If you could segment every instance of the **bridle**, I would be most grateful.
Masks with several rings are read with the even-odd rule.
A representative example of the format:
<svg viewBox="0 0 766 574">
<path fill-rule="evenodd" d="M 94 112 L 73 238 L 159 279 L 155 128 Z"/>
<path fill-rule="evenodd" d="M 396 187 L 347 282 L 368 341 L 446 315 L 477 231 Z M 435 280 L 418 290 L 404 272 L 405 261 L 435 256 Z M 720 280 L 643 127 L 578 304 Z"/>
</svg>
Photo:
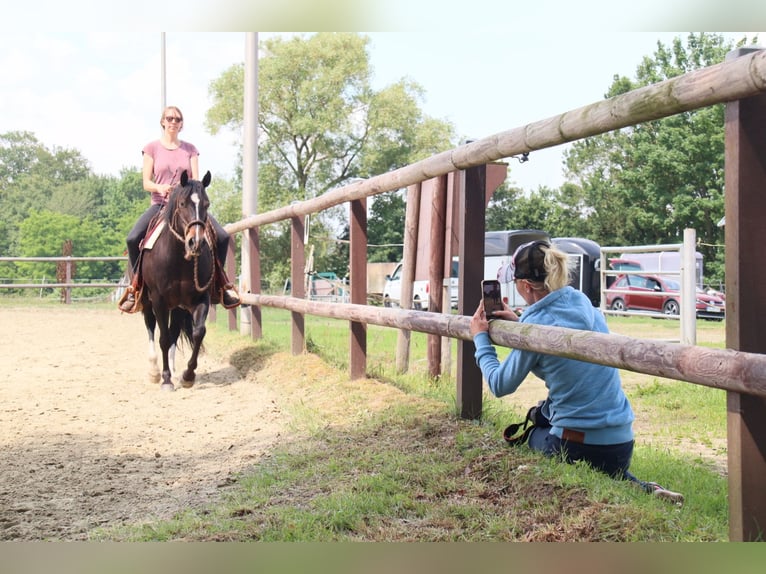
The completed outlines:
<svg viewBox="0 0 766 574">
<path fill-rule="evenodd" d="M 199 282 L 199 263 L 200 247 L 204 241 L 207 241 L 213 257 L 213 246 L 215 242 L 215 232 L 208 222 L 200 217 L 200 197 L 196 191 L 191 194 L 190 199 L 194 205 L 195 217 L 189 222 L 183 225 L 184 232 L 182 236 L 176 229 L 183 223 L 177 199 L 173 202 L 173 211 L 169 216 L 169 228 L 173 236 L 184 245 L 186 260 L 194 259 L 194 270 L 193 275 L 195 288 L 199 292 L 203 292 L 208 289 L 214 278 L 214 260 L 212 261 L 210 277 L 206 284 L 201 286 Z M 195 249 L 190 249 L 188 239 L 193 232 Z M 166 203 L 165 210 L 170 206 Z"/>
</svg>

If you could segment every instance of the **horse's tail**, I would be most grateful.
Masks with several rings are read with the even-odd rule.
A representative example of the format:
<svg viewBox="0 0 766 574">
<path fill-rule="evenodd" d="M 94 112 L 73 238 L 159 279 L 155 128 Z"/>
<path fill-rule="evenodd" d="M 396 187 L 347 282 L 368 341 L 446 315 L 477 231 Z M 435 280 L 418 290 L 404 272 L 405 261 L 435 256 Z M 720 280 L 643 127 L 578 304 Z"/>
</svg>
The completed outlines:
<svg viewBox="0 0 766 574">
<path fill-rule="evenodd" d="M 180 332 L 179 343 L 185 343 L 192 347 L 193 347 L 193 315 L 188 311 L 179 307 L 172 310 L 172 321 L 177 322 L 180 327 Z"/>
</svg>

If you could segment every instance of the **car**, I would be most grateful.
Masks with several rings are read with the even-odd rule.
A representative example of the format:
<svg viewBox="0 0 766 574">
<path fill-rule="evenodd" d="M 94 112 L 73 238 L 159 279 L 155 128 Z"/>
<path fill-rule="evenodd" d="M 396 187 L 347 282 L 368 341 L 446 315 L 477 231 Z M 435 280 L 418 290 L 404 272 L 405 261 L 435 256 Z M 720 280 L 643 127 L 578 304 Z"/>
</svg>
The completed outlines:
<svg viewBox="0 0 766 574">
<path fill-rule="evenodd" d="M 613 311 L 641 310 L 672 315 L 680 315 L 680 294 L 681 288 L 679 282 L 672 278 L 650 275 L 636 275 L 620 275 L 611 286 L 606 298 L 606 306 Z M 697 317 L 702 319 L 722 321 L 725 317 L 725 301 L 720 297 L 707 294 L 701 289 L 697 287 L 695 303 Z"/>
<path fill-rule="evenodd" d="M 385 307 L 400 307 L 401 288 L 402 262 L 400 262 L 391 274 L 387 275 L 383 295 L 383 303 Z M 429 306 L 429 295 L 430 285 L 428 280 L 415 280 L 413 283 L 413 296 L 412 309 L 417 310 L 428 310 Z M 449 279 L 451 307 L 456 310 L 458 302 L 458 291 L 457 289 L 459 265 L 456 257 L 452 260 L 451 275 Z"/>
<path fill-rule="evenodd" d="M 400 307 L 401 287 L 402 263 L 400 262 L 391 274 L 387 275 L 383 295 L 383 301 L 384 307 Z M 413 296 L 412 309 L 417 310 L 428 310 L 428 299 L 429 283 L 425 280 L 415 280 L 413 283 Z"/>
</svg>

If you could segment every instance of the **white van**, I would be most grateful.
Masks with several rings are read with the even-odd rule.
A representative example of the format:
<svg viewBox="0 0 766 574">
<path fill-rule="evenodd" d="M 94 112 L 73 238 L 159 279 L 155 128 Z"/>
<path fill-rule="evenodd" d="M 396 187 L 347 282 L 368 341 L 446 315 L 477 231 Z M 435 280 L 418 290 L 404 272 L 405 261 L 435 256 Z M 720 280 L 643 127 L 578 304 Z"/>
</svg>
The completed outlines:
<svg viewBox="0 0 766 574">
<path fill-rule="evenodd" d="M 386 281 L 383 294 L 383 303 L 385 307 L 400 307 L 402 263 L 400 262 L 391 274 L 386 276 Z M 428 280 L 415 280 L 413 283 L 413 296 L 412 309 L 417 310 L 427 310 L 429 305 L 429 295 L 430 285 Z M 458 302 L 458 258 L 453 258 L 450 281 L 450 293 L 451 307 L 456 310 Z"/>
</svg>

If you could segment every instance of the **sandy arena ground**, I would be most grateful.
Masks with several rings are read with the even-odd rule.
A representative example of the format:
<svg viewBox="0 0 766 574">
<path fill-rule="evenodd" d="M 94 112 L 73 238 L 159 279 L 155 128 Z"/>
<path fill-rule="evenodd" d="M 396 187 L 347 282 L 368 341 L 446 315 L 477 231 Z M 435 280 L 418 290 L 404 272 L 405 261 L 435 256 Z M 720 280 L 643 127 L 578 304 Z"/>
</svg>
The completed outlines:
<svg viewBox="0 0 766 574">
<path fill-rule="evenodd" d="M 259 459 L 279 438 L 287 417 L 278 407 L 270 391 L 258 383 L 253 373 L 242 375 L 231 364 L 221 364 L 210 354 L 201 355 L 196 386 L 167 394 L 148 382 L 147 341 L 141 315 L 122 315 L 117 311 L 79 309 L 73 306 L 53 309 L 0 309 L 0 430 L 0 540 L 85 540 L 91 528 L 156 517 L 170 518 L 178 509 L 208 501 L 232 482 L 232 477 Z M 179 370 L 186 363 L 180 355 L 176 361 Z"/>
</svg>

